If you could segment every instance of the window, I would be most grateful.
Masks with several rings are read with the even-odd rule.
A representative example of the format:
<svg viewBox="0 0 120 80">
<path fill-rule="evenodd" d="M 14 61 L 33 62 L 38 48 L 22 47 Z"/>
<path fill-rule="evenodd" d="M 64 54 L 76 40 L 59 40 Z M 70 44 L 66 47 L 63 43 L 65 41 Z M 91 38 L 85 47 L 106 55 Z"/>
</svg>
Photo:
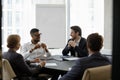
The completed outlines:
<svg viewBox="0 0 120 80">
<path fill-rule="evenodd" d="M 62 36 L 65 36 L 66 38 L 66 43 L 70 36 L 70 26 L 75 25 L 79 25 L 82 29 L 82 36 L 86 38 L 87 38 L 88 35 L 93 32 L 97 32 L 101 34 L 105 39 L 105 43 L 104 47 L 110 49 L 111 49 L 110 44 L 108 44 L 112 41 L 107 39 L 110 38 L 111 34 L 107 32 L 108 29 L 110 33 L 111 32 L 111 28 L 106 27 L 108 26 L 112 26 L 111 15 L 113 15 L 109 13 L 113 13 L 111 11 L 112 0 L 2 0 L 2 10 L 3 14 L 2 19 L 2 36 L 3 42 L 2 46 L 3 48 L 4 46 L 3 51 L 6 51 L 6 39 L 8 35 L 14 33 L 18 33 L 21 37 L 21 45 L 29 41 L 30 41 L 31 38 L 29 32 L 31 28 L 37 27 L 36 22 L 36 5 L 40 4 L 44 5 L 57 5 L 55 4 L 61 5 L 65 5 L 66 11 L 66 23 L 65 30 L 66 34 Z M 49 27 L 48 29 L 50 29 Z M 27 39 L 26 37 L 27 35 Z"/>
<path fill-rule="evenodd" d="M 18 33 L 19 34 L 20 33 L 20 29 L 22 24 L 21 25 L 22 16 L 21 18 L 22 12 L 21 8 L 23 7 L 20 8 L 20 6 L 18 10 L 18 6 L 14 4 L 16 0 L 2 0 L 2 7 L 3 5 L 2 10 L 3 15 L 2 16 L 2 47 L 5 47 L 1 50 L 6 51 L 7 47 L 6 46 L 6 40 L 8 36 L 9 35 L 13 33 Z M 22 0 L 17 0 L 19 2 L 16 2 L 21 4 L 19 5 L 23 5 L 21 3 Z M 19 30 L 16 28 L 19 27 Z M 14 7 L 15 6 L 17 7 Z"/>
<path fill-rule="evenodd" d="M 79 25 L 82 29 L 82 36 L 86 38 L 87 38 L 87 37 L 90 33 L 97 32 L 102 35 L 104 39 L 103 52 L 105 52 L 107 54 L 111 54 L 112 44 L 112 0 L 70 0 L 70 26 L 75 25 Z"/>
<path fill-rule="evenodd" d="M 7 0 L 7 4 L 9 9 L 13 8 L 12 7 L 12 1 L 14 0 Z"/>
<path fill-rule="evenodd" d="M 3 51 L 6 51 L 7 49 L 6 44 L 6 40 L 9 34 L 16 34 L 16 33 L 20 35 L 21 37 L 21 45 L 29 41 L 30 41 L 31 38 L 29 33 L 30 29 L 36 27 L 35 24 L 36 26 L 35 19 L 35 8 L 36 4 L 55 4 L 53 5 L 58 4 L 64 4 L 65 1 L 63 0 L 2 0 L 2 11 L 3 13 L 2 20 L 5 20 L 2 23 L 2 45 Z M 27 39 L 26 37 L 27 35 Z"/>
<path fill-rule="evenodd" d="M 12 11 L 8 11 L 7 14 L 7 25 L 8 27 L 12 27 Z"/>
<path fill-rule="evenodd" d="M 79 25 L 82 29 L 82 31 L 83 35 L 81 36 L 87 37 L 88 35 L 89 34 L 93 32 L 97 32 L 104 36 L 103 33 L 104 35 L 104 0 L 70 0 L 70 26 L 75 25 Z"/>
<path fill-rule="evenodd" d="M 23 12 L 17 11 L 16 10 L 15 17 L 15 26 L 17 27 L 21 27 L 20 24 L 21 24 L 22 16 L 21 17 L 22 13 Z"/>
</svg>

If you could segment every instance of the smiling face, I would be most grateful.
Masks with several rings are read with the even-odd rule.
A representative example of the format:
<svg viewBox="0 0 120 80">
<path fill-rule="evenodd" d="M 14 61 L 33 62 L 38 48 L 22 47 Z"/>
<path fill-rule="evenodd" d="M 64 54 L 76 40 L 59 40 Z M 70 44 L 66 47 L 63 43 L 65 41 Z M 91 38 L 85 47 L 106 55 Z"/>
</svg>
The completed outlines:
<svg viewBox="0 0 120 80">
<path fill-rule="evenodd" d="M 71 29 L 70 37 L 71 35 L 72 39 L 76 39 L 79 35 L 79 32 L 75 32 L 75 31 Z"/>
</svg>

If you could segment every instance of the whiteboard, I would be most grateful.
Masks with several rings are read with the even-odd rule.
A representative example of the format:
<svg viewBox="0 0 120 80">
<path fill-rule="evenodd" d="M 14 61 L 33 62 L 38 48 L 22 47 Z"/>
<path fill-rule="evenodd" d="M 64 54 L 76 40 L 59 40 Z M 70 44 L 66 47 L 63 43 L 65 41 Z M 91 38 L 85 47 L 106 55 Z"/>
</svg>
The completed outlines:
<svg viewBox="0 0 120 80">
<path fill-rule="evenodd" d="M 36 7 L 36 27 L 41 30 L 40 31 L 42 34 L 41 38 L 41 42 L 43 42 L 47 44 L 48 48 L 61 48 L 65 47 L 66 39 L 66 18 L 65 5 L 52 5 L 54 4 L 49 5 L 45 4 L 46 5 L 41 4 L 37 4 Z"/>
</svg>

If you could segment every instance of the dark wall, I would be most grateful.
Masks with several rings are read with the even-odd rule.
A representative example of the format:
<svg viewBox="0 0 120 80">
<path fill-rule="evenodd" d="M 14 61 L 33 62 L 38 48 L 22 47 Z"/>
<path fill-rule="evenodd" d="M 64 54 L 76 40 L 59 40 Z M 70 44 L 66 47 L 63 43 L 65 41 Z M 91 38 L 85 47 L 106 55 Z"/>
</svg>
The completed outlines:
<svg viewBox="0 0 120 80">
<path fill-rule="evenodd" d="M 1 60 L 2 56 L 1 55 L 2 55 L 1 51 L 2 47 L 1 48 L 2 40 L 2 33 L 1 28 L 1 24 L 2 20 L 1 22 L 2 16 L 2 11 L 1 0 L 0 0 L 0 80 L 2 80 L 2 58 Z"/>
<path fill-rule="evenodd" d="M 0 48 L 1 50 L 2 39 L 2 35 L 1 26 L 2 24 L 1 25 L 2 21 L 1 18 L 2 20 L 2 11 L 1 0 L 0 1 Z"/>
<path fill-rule="evenodd" d="M 112 53 L 113 57 L 113 61 L 112 65 L 113 63 L 112 72 L 112 80 L 117 80 L 115 79 L 120 80 L 120 75 L 119 77 L 120 71 L 120 0 L 113 0 L 113 44 L 112 49 L 113 49 Z"/>
</svg>

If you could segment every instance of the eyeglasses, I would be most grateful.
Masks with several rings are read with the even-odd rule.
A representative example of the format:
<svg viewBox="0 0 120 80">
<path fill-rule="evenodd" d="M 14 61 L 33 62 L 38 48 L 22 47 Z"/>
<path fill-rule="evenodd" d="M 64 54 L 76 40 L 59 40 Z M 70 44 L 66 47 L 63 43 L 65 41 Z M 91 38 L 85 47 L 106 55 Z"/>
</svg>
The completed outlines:
<svg viewBox="0 0 120 80">
<path fill-rule="evenodd" d="M 43 34 L 41 33 L 37 34 L 34 34 L 34 36 L 38 37 Z"/>
</svg>

